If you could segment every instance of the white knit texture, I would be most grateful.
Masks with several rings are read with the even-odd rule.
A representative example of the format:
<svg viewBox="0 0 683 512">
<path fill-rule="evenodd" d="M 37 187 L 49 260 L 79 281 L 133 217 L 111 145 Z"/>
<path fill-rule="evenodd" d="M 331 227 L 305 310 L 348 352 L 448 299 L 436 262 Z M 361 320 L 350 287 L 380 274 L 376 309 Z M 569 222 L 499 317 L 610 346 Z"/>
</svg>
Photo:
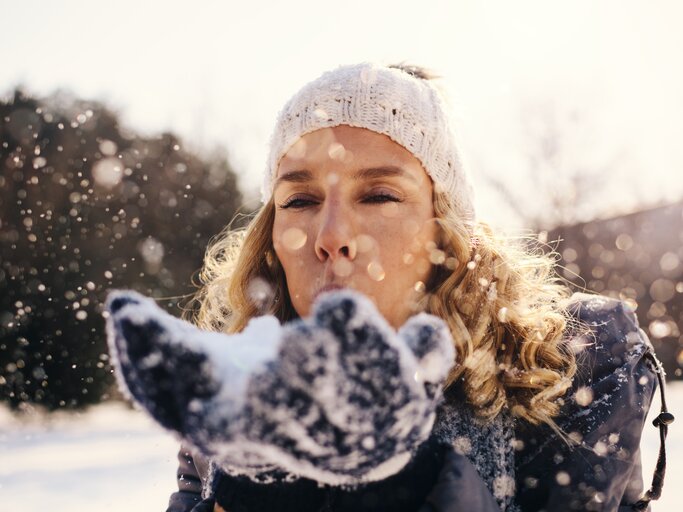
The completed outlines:
<svg viewBox="0 0 683 512">
<path fill-rule="evenodd" d="M 271 140 L 269 158 L 262 189 L 262 201 L 267 202 L 272 195 L 274 178 L 281 158 L 301 136 L 319 129 L 344 125 L 363 128 L 385 135 L 411 152 L 420 162 L 433 181 L 436 189 L 445 193 L 463 220 L 474 221 L 473 192 L 451 123 L 448 108 L 440 92 L 430 81 L 414 77 L 404 71 L 372 63 L 364 63 L 338 67 L 306 85 L 287 102 L 278 117 Z"/>
</svg>

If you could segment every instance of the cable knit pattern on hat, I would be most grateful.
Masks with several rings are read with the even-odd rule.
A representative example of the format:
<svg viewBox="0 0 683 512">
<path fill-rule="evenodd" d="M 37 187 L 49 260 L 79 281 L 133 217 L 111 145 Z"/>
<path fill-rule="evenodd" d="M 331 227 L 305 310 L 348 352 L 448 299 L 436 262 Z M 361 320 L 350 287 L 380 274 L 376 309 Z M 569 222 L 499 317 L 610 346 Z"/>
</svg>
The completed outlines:
<svg viewBox="0 0 683 512">
<path fill-rule="evenodd" d="M 280 159 L 301 136 L 319 129 L 345 125 L 363 128 L 385 135 L 411 152 L 421 163 L 439 191 L 444 191 L 464 220 L 474 221 L 473 193 L 453 128 L 446 103 L 440 92 L 430 81 L 417 78 L 404 71 L 370 63 L 338 67 L 306 85 L 288 101 L 279 115 L 270 145 L 270 153 L 262 190 L 263 203 L 270 199 Z"/>
</svg>

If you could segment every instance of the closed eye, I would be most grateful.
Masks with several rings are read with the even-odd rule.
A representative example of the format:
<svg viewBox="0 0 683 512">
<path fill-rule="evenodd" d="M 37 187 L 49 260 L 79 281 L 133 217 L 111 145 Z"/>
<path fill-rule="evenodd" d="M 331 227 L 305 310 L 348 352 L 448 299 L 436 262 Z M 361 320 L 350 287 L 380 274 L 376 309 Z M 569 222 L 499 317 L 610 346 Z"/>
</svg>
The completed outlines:
<svg viewBox="0 0 683 512">
<path fill-rule="evenodd" d="M 308 197 L 294 196 L 285 201 L 285 202 L 279 205 L 279 209 L 286 209 L 290 208 L 297 209 L 305 208 L 305 207 L 317 204 L 319 203 L 317 201 Z"/>
<path fill-rule="evenodd" d="M 301 209 L 319 204 L 318 200 L 309 196 L 293 196 L 279 205 L 279 209 Z M 378 193 L 371 193 L 361 198 L 361 203 L 370 204 L 381 204 L 389 202 L 402 202 L 401 198 L 393 194 L 385 192 L 380 192 Z"/>
<path fill-rule="evenodd" d="M 394 195 L 387 193 L 381 192 L 383 193 L 377 193 L 366 196 L 362 199 L 362 203 L 369 203 L 371 204 L 375 203 L 398 202 L 402 202 L 402 199 Z"/>
</svg>

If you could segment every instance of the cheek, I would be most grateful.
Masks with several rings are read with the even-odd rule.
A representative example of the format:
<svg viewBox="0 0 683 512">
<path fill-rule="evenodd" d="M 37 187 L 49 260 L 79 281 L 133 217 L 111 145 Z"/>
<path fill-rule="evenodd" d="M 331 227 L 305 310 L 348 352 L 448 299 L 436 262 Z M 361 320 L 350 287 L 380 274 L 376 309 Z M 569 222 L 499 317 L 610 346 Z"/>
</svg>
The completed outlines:
<svg viewBox="0 0 683 512">
<path fill-rule="evenodd" d="M 430 219 L 424 226 L 421 235 L 421 244 L 422 250 L 421 254 L 428 260 L 430 269 L 433 268 L 433 264 L 441 264 L 445 262 L 446 253 L 439 248 L 439 227 L 434 219 Z"/>
<path fill-rule="evenodd" d="M 429 262 L 430 258 L 430 252 L 435 249 L 436 232 L 433 221 L 428 220 L 421 222 L 409 219 L 400 224 L 399 229 L 388 229 L 378 234 L 378 240 L 382 257 L 387 267 L 391 267 L 395 271 L 403 272 L 406 276 L 421 275 L 428 273 L 431 266 Z"/>
<path fill-rule="evenodd" d="M 292 253 L 286 249 L 282 239 L 282 230 L 274 226 L 272 238 L 275 255 L 279 261 L 285 276 L 288 287 L 296 279 L 294 263 L 296 259 L 292 257 Z"/>
<path fill-rule="evenodd" d="M 289 285 L 297 281 L 299 264 L 300 259 L 296 253 L 288 249 L 282 242 L 281 238 L 274 237 L 273 242 L 275 253 L 284 271 L 286 280 Z"/>
<path fill-rule="evenodd" d="M 287 267 L 287 256 L 280 241 L 280 237 L 278 232 L 274 229 L 272 237 L 272 241 L 275 254 L 281 265 L 286 273 Z"/>
<path fill-rule="evenodd" d="M 305 254 L 309 246 L 309 242 L 301 229 L 296 228 L 279 226 L 275 224 L 272 237 L 275 254 L 279 261 L 285 275 L 286 286 L 292 305 L 299 316 L 306 316 L 310 308 L 310 301 L 308 297 L 308 291 L 306 284 L 310 282 L 310 262 L 305 262 Z"/>
</svg>

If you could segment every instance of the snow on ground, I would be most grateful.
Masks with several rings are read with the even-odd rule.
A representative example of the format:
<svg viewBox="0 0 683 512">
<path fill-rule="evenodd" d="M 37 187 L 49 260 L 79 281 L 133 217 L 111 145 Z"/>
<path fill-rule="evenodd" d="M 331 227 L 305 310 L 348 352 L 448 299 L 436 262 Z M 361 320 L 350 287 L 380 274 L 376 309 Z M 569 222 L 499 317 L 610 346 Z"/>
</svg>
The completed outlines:
<svg viewBox="0 0 683 512">
<path fill-rule="evenodd" d="M 4 409 L 0 409 L 0 509 L 4 511 L 43 512 L 71 512 L 84 510 L 140 512 L 164 511 L 169 494 L 175 487 L 177 441 L 141 413 L 118 403 L 107 403 L 80 414 L 57 414 L 47 417 L 37 416 L 21 422 Z M 683 474 L 683 382 L 675 382 L 668 385 L 667 401 L 669 408 L 679 419 L 671 426 L 667 446 L 668 471 L 662 499 L 652 507 L 654 512 L 672 512 L 680 510 L 683 488 L 679 483 Z M 659 447 L 658 431 L 650 422 L 659 412 L 658 396 L 652 407 L 642 443 L 645 483 L 649 486 Z"/>
<path fill-rule="evenodd" d="M 0 510 L 70 512 L 91 510 L 119 512 L 164 511 L 170 494 L 175 484 L 177 441 L 140 412 L 132 410 L 120 403 L 109 403 L 95 407 L 83 414 L 59 414 L 42 421 L 34 417 L 26 422 L 19 422 L 5 410 L 0 410 Z"/>
</svg>

